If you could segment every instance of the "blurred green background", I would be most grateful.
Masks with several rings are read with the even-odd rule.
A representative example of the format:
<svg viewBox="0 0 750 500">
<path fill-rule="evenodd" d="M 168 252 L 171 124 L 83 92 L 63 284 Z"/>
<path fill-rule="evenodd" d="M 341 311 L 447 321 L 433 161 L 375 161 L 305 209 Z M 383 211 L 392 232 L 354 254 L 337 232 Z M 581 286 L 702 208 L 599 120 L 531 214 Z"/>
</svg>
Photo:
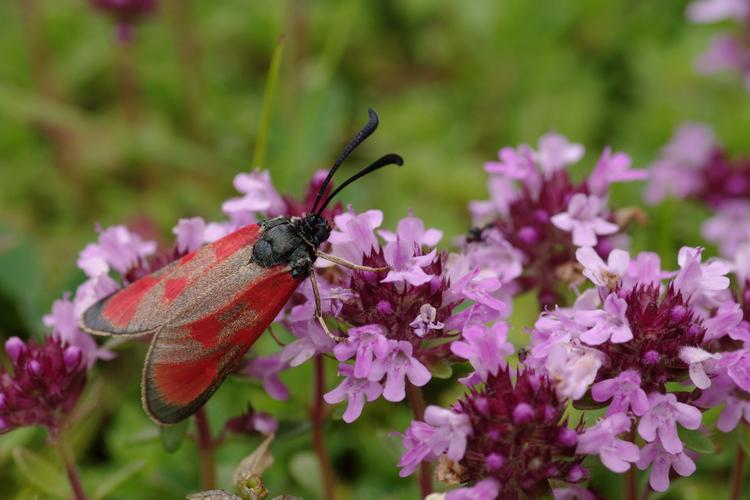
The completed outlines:
<svg viewBox="0 0 750 500">
<path fill-rule="evenodd" d="M 111 20 L 92 10 L 84 0 L 5 0 L 0 5 L 0 331 L 3 337 L 42 333 L 41 318 L 53 301 L 84 279 L 74 265 L 80 248 L 95 238 L 94 226 L 126 223 L 163 242 L 171 242 L 170 231 L 179 217 L 222 218 L 220 202 L 234 195 L 232 177 L 256 166 L 269 169 L 278 190 L 300 194 L 314 170 L 327 167 L 373 106 L 381 116 L 381 130 L 355 155 L 354 165 L 391 151 L 404 155 L 406 168 L 386 171 L 352 187 L 343 199 L 359 210 L 381 207 L 390 226 L 412 207 L 428 224 L 446 230 L 445 246 L 468 228 L 467 201 L 486 198 L 484 161 L 494 159 L 499 147 L 531 142 L 553 128 L 588 147 L 583 169 L 592 164 L 605 144 L 633 155 L 635 166 L 647 166 L 682 120 L 707 121 L 732 152 L 747 147 L 750 116 L 747 93 L 734 75 L 696 76 L 692 65 L 716 27 L 689 25 L 684 18 L 685 0 L 474 0 L 467 2 L 420 0 L 337 1 L 267 0 L 162 0 L 157 13 L 137 26 L 132 46 L 117 47 Z M 88 490 L 132 466 L 135 476 L 115 489 L 112 498 L 177 498 L 198 488 L 197 460 L 190 442 L 171 455 L 162 450 L 155 428 L 141 411 L 137 387 L 144 348 L 130 345 L 115 361 L 98 366 L 89 391 L 88 424 L 76 430 L 76 444 Z M 418 494 L 415 481 L 397 477 L 398 442 L 388 433 L 404 429 L 410 418 L 409 409 L 377 402 L 352 426 L 332 419 L 326 432 L 342 498 L 413 498 Z M 62 477 L 38 430 L 26 429 L 0 437 L 0 496 L 50 494 Z M 216 429 L 226 417 L 240 413 L 247 401 L 287 422 L 285 428 L 305 425 L 310 390 L 310 364 L 282 375 L 294 393 L 289 403 L 272 402 L 258 385 L 230 380 L 207 407 Z M 313 498 L 321 492 L 308 434 L 289 432 L 272 446 L 277 461 L 265 478 L 273 494 L 290 493 Z M 635 249 L 659 249 L 668 266 L 674 266 L 674 251 L 682 241 L 697 244 L 702 211 L 670 202 L 650 212 L 651 223 L 634 234 Z M 703 458 L 694 479 L 678 481 L 670 498 L 700 498 L 726 483 L 731 444 L 721 453 Z M 283 33 L 285 46 L 273 103 L 266 162 L 252 165 L 270 56 Z M 258 444 L 258 438 L 236 438 L 219 452 L 221 484 L 228 488 L 234 465 Z M 428 402 L 451 402 L 460 391 L 453 382 L 436 380 L 427 391 Z M 537 313 L 531 301 L 520 299 L 513 328 L 519 333 Z M 615 193 L 615 204 L 640 204 L 640 186 L 627 186 Z M 619 496 L 619 479 L 596 474 L 594 484 L 613 497 Z M 13 448 L 23 443 L 50 463 L 13 459 Z M 274 343 L 266 341 L 260 350 L 273 353 Z"/>
</svg>

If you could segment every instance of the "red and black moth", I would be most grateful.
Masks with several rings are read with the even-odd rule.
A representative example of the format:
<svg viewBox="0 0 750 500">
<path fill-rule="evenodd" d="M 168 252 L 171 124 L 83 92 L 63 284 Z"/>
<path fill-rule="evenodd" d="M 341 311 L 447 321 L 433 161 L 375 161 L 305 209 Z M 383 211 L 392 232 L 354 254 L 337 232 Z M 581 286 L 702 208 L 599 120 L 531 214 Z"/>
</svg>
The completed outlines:
<svg viewBox="0 0 750 500">
<path fill-rule="evenodd" d="M 301 217 L 279 217 L 246 226 L 177 260 L 152 274 L 145 276 L 93 305 L 83 315 L 80 326 L 87 332 L 104 335 L 153 335 L 145 362 L 142 377 L 142 400 L 145 411 L 156 422 L 164 424 L 176 423 L 195 413 L 214 393 L 229 373 L 233 371 L 249 349 L 275 318 L 304 279 L 310 277 L 316 303 L 316 316 L 327 334 L 336 339 L 329 331 L 323 319 L 313 263 L 319 257 L 356 270 L 377 271 L 383 270 L 357 265 L 317 250 L 330 236 L 331 226 L 320 214 L 330 201 L 350 183 L 387 165 L 403 165 L 402 157 L 395 154 L 385 155 L 346 180 L 323 201 L 323 196 L 336 171 L 346 158 L 378 127 L 378 115 L 369 109 L 369 121 L 346 147 L 329 172 L 321 187 L 311 211 Z"/>
</svg>

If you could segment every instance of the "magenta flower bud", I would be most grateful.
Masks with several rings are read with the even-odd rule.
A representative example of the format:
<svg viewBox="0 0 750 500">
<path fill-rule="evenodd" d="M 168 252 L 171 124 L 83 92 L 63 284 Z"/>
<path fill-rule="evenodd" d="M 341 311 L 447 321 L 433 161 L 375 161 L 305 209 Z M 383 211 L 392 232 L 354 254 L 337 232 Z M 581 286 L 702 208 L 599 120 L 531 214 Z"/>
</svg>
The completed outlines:
<svg viewBox="0 0 750 500">
<path fill-rule="evenodd" d="M 486 466 L 488 470 L 493 471 L 497 471 L 503 466 L 505 462 L 505 458 L 501 454 L 494 452 L 487 455 L 486 462 Z"/>
<path fill-rule="evenodd" d="M 518 425 L 529 422 L 533 419 L 534 414 L 534 410 L 529 404 L 525 403 L 519 403 L 514 409 L 512 413 L 512 419 L 514 424 Z"/>
<path fill-rule="evenodd" d="M 33 376 L 40 377 L 43 372 L 43 368 L 40 362 L 36 360 L 32 360 L 27 363 L 27 371 Z"/>
<path fill-rule="evenodd" d="M 484 415 L 488 415 L 489 411 L 489 404 L 486 398 L 482 397 L 477 397 L 474 401 L 474 405 L 477 410 L 482 414 Z"/>
<path fill-rule="evenodd" d="M 539 232 L 533 227 L 528 226 L 521 228 L 518 232 L 518 238 L 525 243 L 529 245 L 532 245 L 538 241 L 539 237 Z"/>
<path fill-rule="evenodd" d="M 661 356 L 660 355 L 657 351 L 651 350 L 645 353 L 643 357 L 644 363 L 648 364 L 649 365 L 656 365 L 659 361 Z"/>
<path fill-rule="evenodd" d="M 66 367 L 69 372 L 75 369 L 80 363 L 82 359 L 82 353 L 81 349 L 75 346 L 68 346 L 65 350 L 63 354 L 63 360 Z"/>
<path fill-rule="evenodd" d="M 17 363 L 22 354 L 26 352 L 26 346 L 22 340 L 18 337 L 14 336 L 7 340 L 5 344 L 5 349 L 9 357 L 14 364 Z"/>
<path fill-rule="evenodd" d="M 571 469 L 566 477 L 567 481 L 574 483 L 580 481 L 586 477 L 588 473 L 587 473 L 586 469 L 579 465 L 574 465 Z"/>
<path fill-rule="evenodd" d="M 378 313 L 385 315 L 389 315 L 393 313 L 394 311 L 392 304 L 389 302 L 384 300 L 380 300 L 382 301 L 379 301 L 376 307 Z"/>
<path fill-rule="evenodd" d="M 550 217 L 547 211 L 539 209 L 534 213 L 536 221 L 542 224 L 546 224 L 550 221 Z"/>
<path fill-rule="evenodd" d="M 560 445 L 566 447 L 570 447 L 574 446 L 577 442 L 577 438 L 578 436 L 575 430 L 567 427 L 562 427 L 558 435 L 558 441 Z"/>
<path fill-rule="evenodd" d="M 0 433 L 10 429 L 12 427 L 11 426 L 4 418 L 0 417 Z"/>
<path fill-rule="evenodd" d="M 680 322 L 686 318 L 688 312 L 687 308 L 681 305 L 676 305 L 671 309 L 670 314 L 671 320 L 676 323 Z"/>
<path fill-rule="evenodd" d="M 7 410 L 6 397 L 4 393 L 0 393 L 0 412 Z"/>
</svg>

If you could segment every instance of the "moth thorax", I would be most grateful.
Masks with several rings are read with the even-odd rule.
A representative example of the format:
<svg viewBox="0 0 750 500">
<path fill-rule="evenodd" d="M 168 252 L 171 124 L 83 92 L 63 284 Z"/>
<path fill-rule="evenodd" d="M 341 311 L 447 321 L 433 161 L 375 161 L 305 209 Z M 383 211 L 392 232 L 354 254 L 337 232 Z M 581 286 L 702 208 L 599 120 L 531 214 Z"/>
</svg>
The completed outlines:
<svg viewBox="0 0 750 500">
<path fill-rule="evenodd" d="M 330 224 L 322 217 L 315 213 L 305 215 L 301 222 L 301 227 L 307 241 L 308 241 L 316 247 L 328 240 L 331 232 Z"/>
</svg>

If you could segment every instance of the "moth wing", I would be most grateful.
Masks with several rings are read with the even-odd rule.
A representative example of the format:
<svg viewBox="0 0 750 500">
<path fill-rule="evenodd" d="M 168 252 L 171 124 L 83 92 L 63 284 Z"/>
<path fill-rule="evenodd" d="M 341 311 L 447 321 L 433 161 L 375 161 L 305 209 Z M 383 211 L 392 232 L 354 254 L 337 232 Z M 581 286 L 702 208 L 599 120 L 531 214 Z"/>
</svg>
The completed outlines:
<svg viewBox="0 0 750 500">
<path fill-rule="evenodd" d="M 218 388 L 228 374 L 234 370 L 247 351 L 275 318 L 301 282 L 293 277 L 285 265 L 265 269 L 251 262 L 242 267 L 233 275 L 207 290 L 191 309 L 185 310 L 158 330 L 152 341 L 143 370 L 142 395 L 144 409 L 151 418 L 160 423 L 176 423 L 191 415 L 206 402 Z"/>
<path fill-rule="evenodd" d="M 99 301 L 84 312 L 81 321 L 81 328 L 89 333 L 104 335 L 139 335 L 155 332 L 183 310 L 194 307 L 197 296 L 214 284 L 225 280 L 250 261 L 253 247 L 260 233 L 260 225 L 250 224 L 173 262 L 156 272 L 139 279 L 128 286 Z"/>
</svg>

